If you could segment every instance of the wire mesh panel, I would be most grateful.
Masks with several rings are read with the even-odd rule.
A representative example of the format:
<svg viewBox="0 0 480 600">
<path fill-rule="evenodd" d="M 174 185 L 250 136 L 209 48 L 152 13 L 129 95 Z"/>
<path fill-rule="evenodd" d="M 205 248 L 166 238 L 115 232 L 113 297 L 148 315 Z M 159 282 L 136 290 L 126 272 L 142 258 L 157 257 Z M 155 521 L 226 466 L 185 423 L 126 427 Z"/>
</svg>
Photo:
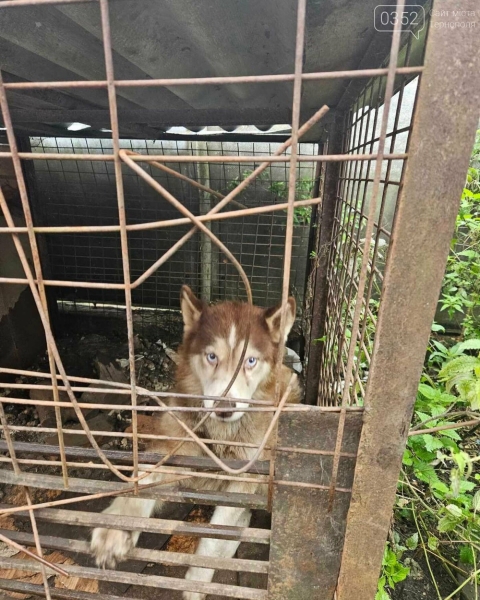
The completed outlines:
<svg viewBox="0 0 480 600">
<path fill-rule="evenodd" d="M 334 405 L 343 401 L 350 405 L 363 405 L 374 341 L 383 280 L 405 158 L 382 160 L 379 180 L 375 183 L 376 161 L 349 161 L 341 164 L 336 195 L 327 271 L 326 335 L 323 344 L 320 372 L 319 404 Z M 384 123 L 385 99 L 385 83 L 381 78 L 371 79 L 343 119 L 343 153 L 352 156 L 379 152 L 382 128 L 384 124 L 384 153 L 400 156 L 406 154 L 419 78 L 400 77 L 390 102 L 387 117 Z M 411 36 L 407 41 L 399 60 L 404 67 L 409 64 Z M 372 230 L 370 239 L 366 239 L 369 222 Z"/>
<path fill-rule="evenodd" d="M 114 225 L 117 219 L 115 178 L 112 164 L 95 161 L 51 161 L 33 160 L 37 203 L 34 207 L 39 226 Z M 185 282 L 207 300 L 234 298 L 246 299 L 245 291 L 233 266 L 219 254 L 207 239 L 196 237 L 190 240 L 162 267 L 131 292 L 134 307 L 178 308 L 180 288 Z M 255 303 L 266 306 L 281 300 L 286 210 L 213 223 L 215 233 L 239 259 L 250 280 Z M 67 234 L 47 236 L 48 260 L 52 278 L 119 284 L 123 278 L 120 234 L 103 232 L 99 234 Z M 186 155 L 194 156 L 201 145 L 208 154 L 216 156 L 253 156 L 259 161 L 277 150 L 281 143 L 251 142 L 200 142 L 121 140 L 121 147 L 141 154 Z M 127 224 L 173 220 L 179 213 L 125 165 L 122 170 L 126 202 Z M 136 281 L 150 265 L 188 232 L 188 225 L 129 232 L 129 253 L 132 279 Z M 247 163 L 181 164 L 170 163 L 170 168 L 196 181 L 206 180 L 208 187 L 224 195 L 235 189 L 253 170 L 258 162 Z M 236 208 L 255 208 L 284 203 L 288 195 L 288 163 L 270 165 L 240 196 Z M 291 290 L 301 308 L 303 300 L 311 206 L 297 207 L 294 217 L 291 281 Z M 110 153 L 113 141 L 102 139 L 62 138 L 31 138 L 31 148 L 34 153 Z M 145 170 L 194 213 L 199 213 L 202 201 L 210 210 L 214 198 L 185 181 L 147 165 Z M 57 290 L 61 304 L 96 303 L 98 313 L 102 311 L 97 304 L 124 304 L 122 290 L 61 289 Z M 300 163 L 297 168 L 296 200 L 306 200 L 312 197 L 315 168 L 314 163 Z M 316 155 L 316 144 L 299 144 L 299 155 Z"/>
</svg>

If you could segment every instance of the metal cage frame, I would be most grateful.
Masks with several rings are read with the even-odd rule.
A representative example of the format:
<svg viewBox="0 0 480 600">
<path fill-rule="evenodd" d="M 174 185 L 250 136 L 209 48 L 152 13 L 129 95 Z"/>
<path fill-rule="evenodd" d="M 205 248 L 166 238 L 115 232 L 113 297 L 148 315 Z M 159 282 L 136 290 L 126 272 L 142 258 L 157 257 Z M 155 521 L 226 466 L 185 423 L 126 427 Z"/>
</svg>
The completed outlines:
<svg viewBox="0 0 480 600">
<path fill-rule="evenodd" d="M 100 7 L 106 75 L 105 81 L 0 82 L 0 103 L 10 149 L 0 155 L 13 161 L 26 225 L 16 226 L 2 192 L 0 205 L 8 226 L 0 228 L 0 234 L 11 235 L 26 277 L 0 279 L 0 284 L 28 284 L 44 328 L 49 356 L 49 385 L 0 383 L 1 388 L 50 389 L 56 418 L 59 446 L 45 448 L 16 442 L 5 414 L 5 403 L 40 405 L 42 401 L 0 396 L 0 419 L 4 440 L 0 461 L 13 469 L 0 469 L 0 482 L 24 486 L 24 505 L 0 508 L 0 516 L 16 514 L 30 519 L 32 534 L 2 532 L 0 540 L 27 553 L 32 560 L 1 559 L 1 565 L 41 572 L 44 587 L 1 579 L 0 589 L 31 592 L 49 598 L 91 598 L 90 594 L 60 591 L 48 581 L 53 572 L 135 585 L 136 574 L 76 566 L 61 567 L 44 559 L 44 548 L 87 550 L 86 542 L 50 539 L 38 534 L 37 520 L 125 528 L 125 517 L 64 510 L 61 506 L 103 497 L 133 494 L 182 502 L 270 508 L 273 516 L 272 531 L 253 528 L 231 528 L 152 518 L 147 530 L 164 534 L 179 533 L 271 544 L 269 562 L 199 557 L 180 553 L 173 558 L 160 551 L 132 550 L 134 559 L 268 573 L 268 590 L 155 576 L 142 576 L 142 585 L 240 598 L 278 600 L 313 597 L 328 600 L 370 600 L 374 596 L 417 385 L 449 249 L 450 239 L 478 117 L 479 56 L 460 28 L 442 26 L 440 11 L 432 11 L 424 66 L 408 67 L 408 44 L 403 66 L 398 65 L 402 36 L 398 29 L 393 32 L 388 64 L 381 68 L 303 74 L 306 0 L 298 0 L 294 74 L 279 75 L 116 81 L 113 67 L 108 0 L 3 0 L 0 11 L 31 5 L 95 2 Z M 282 297 L 282 332 L 289 289 L 294 208 L 313 205 L 319 223 L 312 280 L 313 294 L 306 404 L 285 406 L 286 394 L 269 402 L 251 401 L 249 410 L 272 412 L 270 427 L 250 462 L 233 463 L 211 456 L 200 459 L 139 453 L 138 413 L 168 411 L 180 419 L 182 409 L 207 413 L 217 409 L 169 407 L 161 399 L 175 394 L 139 388 L 135 378 L 135 355 L 131 292 L 198 230 L 210 239 L 237 268 L 251 302 L 250 285 L 239 262 L 207 226 L 211 221 L 276 210 L 287 210 Z M 123 87 L 238 84 L 289 81 L 293 83 L 291 138 L 225 197 L 206 215 L 195 216 L 140 166 L 141 161 L 164 171 L 168 162 L 255 162 L 255 157 L 139 155 L 120 149 L 116 89 Z M 124 289 L 131 383 L 123 385 L 69 376 L 63 366 L 50 323 L 46 289 L 50 286 Z M 114 152 L 102 155 L 24 153 L 18 149 L 7 98 L 9 90 L 78 88 L 107 89 Z M 34 160 L 104 160 L 114 164 L 118 205 L 117 226 L 37 227 L 33 220 L 21 162 Z M 124 283 L 48 280 L 42 272 L 37 235 L 67 232 L 117 232 L 121 239 Z M 378 79 L 383 77 L 383 112 L 379 116 L 379 135 L 368 134 L 370 114 L 355 115 L 362 103 L 336 111 L 330 120 L 326 154 L 299 157 L 297 147 L 302 135 L 329 111 L 323 106 L 303 125 L 299 124 L 302 82 L 335 78 L 373 80 L 361 94 L 373 93 Z M 114 392 L 131 396 L 133 451 L 131 457 L 100 448 L 83 415 L 75 391 L 104 392 L 106 384 Z M 177 220 L 129 225 L 126 219 L 121 168 L 126 164 L 182 214 Z M 181 477 L 199 476 L 229 480 L 260 478 L 265 494 L 186 493 L 143 484 L 138 465 L 147 460 L 153 469 Z M 135 282 L 131 280 L 128 250 L 129 231 L 192 223 L 192 229 Z M 288 202 L 275 206 L 219 212 L 269 165 L 277 161 L 289 164 Z M 390 106 L 395 92 L 402 94 L 407 78 L 422 75 L 408 148 L 397 152 L 399 99 L 393 129 L 389 131 Z M 313 200 L 294 201 L 297 164 L 304 160 L 320 164 L 324 170 L 324 188 Z M 67 448 L 63 442 L 62 409 L 73 408 L 92 447 L 84 450 Z M 381 280 L 381 295 L 373 348 L 365 345 L 365 329 L 375 276 Z M 104 482 L 71 476 L 71 469 L 85 466 L 79 459 L 90 459 L 94 468 L 112 471 L 118 481 Z M 34 504 L 30 487 L 69 491 L 79 496 Z M 398 196 L 392 228 L 382 225 L 387 185 L 396 185 Z M 278 432 L 270 463 L 257 461 L 273 430 Z M 35 475 L 22 467 L 45 463 L 58 469 L 59 475 Z M 390 240 L 383 271 L 375 265 L 382 235 Z M 368 353 L 369 381 L 362 380 L 358 365 L 359 350 Z M 390 180 L 392 161 L 405 161 L 401 181 Z M 0 373 L 27 377 L 39 376 L 37 372 L 2 368 Z M 27 234 L 33 261 L 32 270 L 19 235 Z M 184 441 L 205 444 L 186 424 Z M 155 399 L 159 406 L 147 407 L 137 403 L 139 394 Z M 442 10 L 457 11 L 457 1 L 443 0 Z M 27 457 L 36 452 L 55 456 L 55 461 Z M 464 0 L 464 10 L 476 10 L 475 0 Z M 88 408 L 126 409 L 99 403 Z M 347 314 L 352 323 L 349 339 L 345 334 Z M 211 194 L 211 190 L 190 179 L 190 183 Z M 403 11 L 406 0 L 397 0 L 397 11 Z M 69 402 L 60 401 L 60 391 L 68 394 Z M 415 218 L 421 205 L 422 221 Z M 364 202 L 370 184 L 369 203 Z"/>
</svg>

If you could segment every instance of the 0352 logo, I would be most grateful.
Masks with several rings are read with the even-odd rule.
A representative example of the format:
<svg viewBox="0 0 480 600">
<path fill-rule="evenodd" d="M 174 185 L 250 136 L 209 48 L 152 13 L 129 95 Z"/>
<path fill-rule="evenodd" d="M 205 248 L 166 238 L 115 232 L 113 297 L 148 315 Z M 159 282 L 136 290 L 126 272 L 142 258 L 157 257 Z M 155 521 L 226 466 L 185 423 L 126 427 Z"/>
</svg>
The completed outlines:
<svg viewBox="0 0 480 600">
<path fill-rule="evenodd" d="M 418 40 L 420 32 L 425 28 L 425 12 L 423 6 L 417 5 L 405 5 L 402 11 L 397 11 L 390 5 L 376 5 L 374 13 L 374 22 L 375 30 L 382 32 L 390 32 L 408 29 Z"/>
</svg>

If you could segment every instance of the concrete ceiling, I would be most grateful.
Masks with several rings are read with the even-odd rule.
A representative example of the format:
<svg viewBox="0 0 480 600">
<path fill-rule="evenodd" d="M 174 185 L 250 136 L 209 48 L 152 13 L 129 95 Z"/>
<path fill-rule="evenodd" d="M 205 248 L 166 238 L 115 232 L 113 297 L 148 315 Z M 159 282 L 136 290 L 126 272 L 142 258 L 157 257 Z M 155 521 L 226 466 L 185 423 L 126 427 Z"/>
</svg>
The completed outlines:
<svg viewBox="0 0 480 600">
<path fill-rule="evenodd" d="M 110 0 L 110 9 L 115 75 L 116 79 L 138 79 L 251 75 L 292 73 L 295 46 L 296 0 Z M 0 54 L 5 81 L 93 80 L 105 78 L 99 7 L 97 2 L 59 6 L 45 5 L 0 9 Z M 123 88 L 118 90 L 118 105 L 122 135 L 136 137 L 157 137 L 169 127 L 182 125 L 196 128 L 207 125 L 218 125 L 230 128 L 240 125 L 266 126 L 291 121 L 292 82 L 205 86 L 176 86 L 160 88 Z M 344 70 L 379 65 L 386 56 L 391 35 L 374 32 L 373 13 L 379 0 L 308 0 L 304 72 Z M 8 98 L 17 130 L 32 134 L 65 135 L 65 123 L 77 121 L 91 125 L 92 129 L 81 131 L 82 136 L 95 134 L 102 128 L 110 128 L 106 89 L 63 90 L 9 91 Z M 302 95 L 302 118 L 308 117 L 323 104 L 336 107 L 350 82 L 346 80 L 305 82 Z M 319 137 L 318 129 L 310 138 Z"/>
</svg>

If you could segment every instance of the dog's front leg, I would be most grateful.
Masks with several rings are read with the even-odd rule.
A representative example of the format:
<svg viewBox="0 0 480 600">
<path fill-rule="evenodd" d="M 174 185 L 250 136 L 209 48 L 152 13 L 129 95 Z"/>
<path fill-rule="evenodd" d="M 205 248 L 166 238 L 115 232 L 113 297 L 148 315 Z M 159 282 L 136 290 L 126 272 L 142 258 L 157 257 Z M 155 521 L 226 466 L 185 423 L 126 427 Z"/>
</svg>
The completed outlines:
<svg viewBox="0 0 480 600">
<path fill-rule="evenodd" d="M 105 567 L 114 568 L 117 562 L 124 560 L 129 551 L 135 547 L 141 532 L 139 531 L 127 531 L 103 528 L 95 528 L 92 533 L 90 548 L 93 555 L 98 566 Z M 155 500 L 131 497 L 117 497 L 103 513 L 117 515 L 137 517 L 150 517 L 153 513 L 155 509 L 159 507 L 159 503 Z M 141 480 L 140 484 L 146 484 L 159 481 L 164 478 L 164 475 L 156 473 L 148 476 Z"/>
<path fill-rule="evenodd" d="M 243 527 L 247 527 L 250 523 L 251 515 L 250 509 L 218 506 L 215 510 L 210 522 L 214 524 Z M 226 540 L 202 538 L 199 543 L 196 554 L 214 557 L 219 557 L 230 558 L 234 556 L 239 546 L 240 542 L 232 540 Z M 209 569 L 197 567 L 190 567 L 187 572 L 185 578 L 189 580 L 205 582 L 211 582 L 214 575 L 214 569 Z M 183 595 L 184 600 L 204 600 L 207 595 L 196 592 L 184 592 Z"/>
</svg>

